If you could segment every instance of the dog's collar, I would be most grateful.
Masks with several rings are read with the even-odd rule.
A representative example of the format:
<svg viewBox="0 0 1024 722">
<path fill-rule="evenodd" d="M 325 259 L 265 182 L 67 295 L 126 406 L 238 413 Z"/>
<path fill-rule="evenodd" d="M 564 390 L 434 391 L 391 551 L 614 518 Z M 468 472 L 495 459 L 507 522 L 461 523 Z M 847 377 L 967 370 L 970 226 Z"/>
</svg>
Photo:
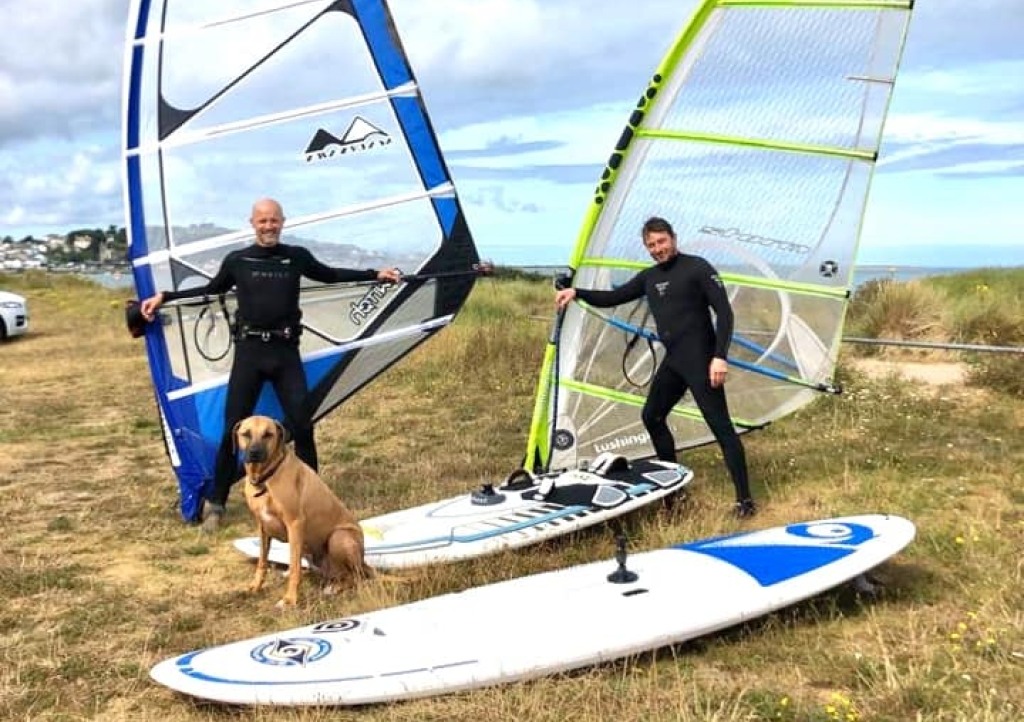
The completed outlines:
<svg viewBox="0 0 1024 722">
<path fill-rule="evenodd" d="M 251 479 L 247 482 L 259 490 L 252 494 L 253 498 L 257 498 L 267 493 L 268 489 L 265 482 L 253 482 Z"/>
<path fill-rule="evenodd" d="M 276 462 L 266 469 L 254 480 L 251 476 L 247 475 L 247 482 L 260 490 L 252 495 L 256 497 L 261 496 L 267 492 L 266 482 L 271 478 L 286 458 L 286 454 L 282 454 Z"/>
</svg>

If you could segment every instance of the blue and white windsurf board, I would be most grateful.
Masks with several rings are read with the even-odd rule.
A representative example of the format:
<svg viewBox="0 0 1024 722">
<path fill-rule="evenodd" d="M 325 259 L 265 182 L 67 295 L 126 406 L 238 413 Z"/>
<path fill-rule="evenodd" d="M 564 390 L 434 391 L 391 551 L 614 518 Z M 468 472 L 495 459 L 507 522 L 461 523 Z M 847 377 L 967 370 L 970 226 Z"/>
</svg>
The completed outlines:
<svg viewBox="0 0 1024 722">
<path fill-rule="evenodd" d="M 486 585 L 365 614 L 360 614 L 190 653 L 158 663 L 150 673 L 157 682 L 188 695 L 226 703 L 281 705 L 352 705 L 422 697 L 533 678 L 619 658 L 694 638 L 755 618 L 813 596 L 862 575 L 901 551 L 915 537 L 915 525 L 903 517 L 877 514 L 813 521 L 685 543 L 628 557 L 626 567 L 637 579 L 615 584 L 608 577 L 617 571 L 617 562 L 607 560 Z M 489 615 L 495 609 L 539 609 L 535 614 Z"/>
</svg>

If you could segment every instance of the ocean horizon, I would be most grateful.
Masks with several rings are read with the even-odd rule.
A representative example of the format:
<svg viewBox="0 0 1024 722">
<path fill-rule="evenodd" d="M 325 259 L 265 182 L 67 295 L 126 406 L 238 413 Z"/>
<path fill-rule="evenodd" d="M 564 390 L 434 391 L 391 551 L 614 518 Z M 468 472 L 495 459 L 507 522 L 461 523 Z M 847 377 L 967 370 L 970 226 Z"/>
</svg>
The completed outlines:
<svg viewBox="0 0 1024 722">
<path fill-rule="evenodd" d="M 949 275 L 998 266 L 933 266 L 886 264 L 857 264 L 854 269 L 852 288 L 856 289 L 868 281 L 884 279 L 899 281 L 907 281 L 930 276 Z M 122 288 L 130 292 L 134 290 L 132 274 L 127 271 L 99 271 L 95 272 L 80 272 L 75 274 L 89 279 L 107 288 Z M 556 274 L 568 271 L 568 265 L 523 265 L 498 263 L 496 268 L 513 270 L 553 278 Z"/>
<path fill-rule="evenodd" d="M 876 264 L 859 264 L 854 267 L 852 288 L 856 289 L 868 281 L 885 279 L 897 281 L 907 281 L 930 276 L 949 275 L 977 270 L 987 266 L 948 266 L 936 267 L 916 265 Z M 552 277 L 557 273 L 569 271 L 567 265 L 511 265 L 503 266 L 499 264 L 498 268 L 507 268 L 548 277 Z"/>
</svg>

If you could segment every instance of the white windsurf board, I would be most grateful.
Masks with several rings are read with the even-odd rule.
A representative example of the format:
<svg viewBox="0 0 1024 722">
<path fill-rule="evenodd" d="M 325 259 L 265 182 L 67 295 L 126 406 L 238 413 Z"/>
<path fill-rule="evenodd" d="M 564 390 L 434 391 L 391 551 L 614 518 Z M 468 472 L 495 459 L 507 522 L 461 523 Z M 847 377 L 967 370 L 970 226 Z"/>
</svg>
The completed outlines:
<svg viewBox="0 0 1024 722">
<path fill-rule="evenodd" d="M 752 619 L 815 595 L 860 576 L 901 551 L 915 537 L 914 523 L 895 515 L 863 515 L 794 524 L 698 541 L 628 556 L 624 566 L 637 576 L 634 581 L 615 583 L 608 578 L 618 570 L 617 561 L 607 560 L 491 584 L 374 612 L 334 620 L 189 653 L 158 663 L 150 673 L 157 682 L 188 695 L 226 703 L 282 705 L 351 705 L 414 698 L 527 679 L 615 659 L 690 639 Z M 521 610 L 513 614 L 499 614 L 500 608 Z"/>
<path fill-rule="evenodd" d="M 590 470 L 572 470 L 536 476 L 523 474 L 518 479 L 487 492 L 479 491 L 366 519 L 361 522 L 365 537 L 365 559 L 369 565 L 382 569 L 406 568 L 442 562 L 450 562 L 521 547 L 582 529 L 620 516 L 678 491 L 691 482 L 694 472 L 685 466 L 656 460 L 626 461 L 623 457 L 598 457 Z M 259 537 L 248 537 L 235 540 L 234 546 L 249 557 L 259 558 Z M 289 564 L 288 544 L 274 540 L 268 557 L 272 563 Z"/>
</svg>

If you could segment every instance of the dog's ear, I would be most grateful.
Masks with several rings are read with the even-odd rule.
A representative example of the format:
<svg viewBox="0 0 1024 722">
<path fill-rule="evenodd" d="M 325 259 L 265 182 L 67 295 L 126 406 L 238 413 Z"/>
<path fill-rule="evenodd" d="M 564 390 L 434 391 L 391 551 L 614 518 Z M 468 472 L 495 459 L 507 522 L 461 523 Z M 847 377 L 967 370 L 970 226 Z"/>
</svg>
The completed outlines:
<svg viewBox="0 0 1024 722">
<path fill-rule="evenodd" d="M 275 424 L 277 428 L 282 445 L 288 444 L 291 440 L 290 434 L 285 426 L 279 421 L 275 420 Z"/>
<path fill-rule="evenodd" d="M 231 445 L 232 451 L 237 452 L 238 450 L 237 435 L 240 427 L 245 420 L 240 421 L 233 426 L 231 433 Z"/>
</svg>

